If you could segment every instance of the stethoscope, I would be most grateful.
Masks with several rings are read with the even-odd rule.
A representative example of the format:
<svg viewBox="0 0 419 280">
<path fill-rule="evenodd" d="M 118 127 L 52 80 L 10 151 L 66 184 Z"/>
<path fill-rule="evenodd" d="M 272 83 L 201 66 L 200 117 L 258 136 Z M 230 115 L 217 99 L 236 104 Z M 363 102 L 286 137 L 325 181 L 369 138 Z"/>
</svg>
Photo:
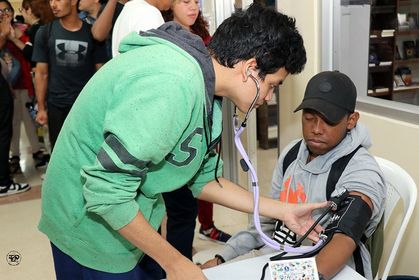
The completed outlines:
<svg viewBox="0 0 419 280">
<path fill-rule="evenodd" d="M 304 235 L 292 246 L 284 244 L 280 244 L 265 234 L 261 229 L 259 211 L 259 190 L 257 173 L 250 161 L 241 141 L 240 137 L 245 129 L 250 112 L 253 110 L 260 93 L 260 84 L 257 78 L 248 72 L 248 76 L 254 81 L 256 88 L 256 95 L 245 115 L 244 120 L 240 123 L 239 117 L 236 113 L 236 106 L 235 108 L 235 112 L 233 116 L 234 138 L 236 147 L 242 157 L 240 161 L 242 169 L 246 172 L 250 171 L 253 193 L 254 207 L 254 225 L 264 244 L 274 249 L 288 253 L 299 254 L 303 255 L 318 251 L 318 249 L 322 247 L 325 242 L 327 237 L 321 234 L 319 235 L 320 239 L 314 246 L 302 246 L 298 247 L 301 243 L 321 220 L 322 220 L 325 215 L 337 207 L 337 205 L 333 205 L 333 201 L 329 206 Z"/>
</svg>

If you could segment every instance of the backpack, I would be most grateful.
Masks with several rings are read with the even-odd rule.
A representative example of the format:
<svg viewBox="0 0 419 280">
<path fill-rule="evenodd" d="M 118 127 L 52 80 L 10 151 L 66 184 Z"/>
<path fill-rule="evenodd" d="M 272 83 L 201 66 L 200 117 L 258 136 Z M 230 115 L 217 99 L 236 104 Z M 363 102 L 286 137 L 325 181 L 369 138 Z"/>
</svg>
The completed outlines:
<svg viewBox="0 0 419 280">
<path fill-rule="evenodd" d="M 377 274 L 380 260 L 383 252 L 384 234 L 383 217 L 382 217 L 371 237 L 362 236 L 361 240 L 369 251 L 371 256 L 371 265 L 373 278 Z M 327 179 L 326 192 L 327 201 L 329 200 L 332 193 L 335 189 L 336 184 L 347 165 L 353 156 L 359 149 L 362 146 L 359 146 L 349 154 L 340 158 L 333 163 Z M 300 140 L 292 147 L 284 157 L 283 164 L 282 173 L 285 174 L 285 172 L 289 166 L 297 157 L 302 140 Z M 359 246 L 357 246 L 353 254 L 356 270 L 359 273 L 364 276 L 364 273 L 362 259 L 360 252 Z"/>
</svg>

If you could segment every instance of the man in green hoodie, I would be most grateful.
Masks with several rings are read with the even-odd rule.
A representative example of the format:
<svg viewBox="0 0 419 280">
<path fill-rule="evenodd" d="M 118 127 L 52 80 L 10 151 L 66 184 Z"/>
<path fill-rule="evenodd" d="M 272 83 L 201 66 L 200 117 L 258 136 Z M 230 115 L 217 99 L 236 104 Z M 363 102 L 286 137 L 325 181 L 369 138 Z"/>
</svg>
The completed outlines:
<svg viewBox="0 0 419 280">
<path fill-rule="evenodd" d="M 307 60 L 302 38 L 296 29 L 294 20 L 273 10 L 254 4 L 247 11 L 237 13 L 223 23 L 215 33 L 208 52 L 201 39 L 174 23 L 167 23 L 158 29 L 139 34 L 132 33 L 123 40 L 120 47 L 121 55 L 108 62 L 87 84 L 76 101 L 59 135 L 46 175 L 42 190 L 42 214 L 39 229 L 47 235 L 52 245 L 57 279 L 146 279 L 141 276 L 144 254 L 153 259 L 165 270 L 168 279 L 206 279 L 201 270 L 164 240 L 157 231 L 165 212 L 161 193 L 175 190 L 188 184 L 195 197 L 249 213 L 253 211 L 253 198 L 251 193 L 224 178 L 213 179 L 221 175 L 221 164 L 217 164 L 218 156 L 214 149 L 221 136 L 221 98 L 225 97 L 232 101 L 241 112 L 248 112 L 254 103 L 256 108 L 272 97 L 274 89 L 280 85 L 289 73 L 299 73 Z M 268 198 L 260 198 L 260 215 L 282 220 L 295 232 L 304 233 L 312 223 L 311 210 L 327 205 L 323 203 L 299 206 L 284 204 Z M 314 241 L 321 228 L 317 227 L 310 235 Z"/>
</svg>

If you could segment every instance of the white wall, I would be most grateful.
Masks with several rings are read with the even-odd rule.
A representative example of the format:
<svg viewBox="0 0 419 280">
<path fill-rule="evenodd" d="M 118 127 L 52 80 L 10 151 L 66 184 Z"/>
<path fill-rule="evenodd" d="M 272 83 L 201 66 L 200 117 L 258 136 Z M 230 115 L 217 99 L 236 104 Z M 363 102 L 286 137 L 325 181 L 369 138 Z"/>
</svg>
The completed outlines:
<svg viewBox="0 0 419 280">
<path fill-rule="evenodd" d="M 313 75 L 319 71 L 320 67 L 320 22 L 320 18 L 318 15 L 320 12 L 319 0 L 302 0 L 298 1 L 286 0 L 279 0 L 278 9 L 289 16 L 296 18 L 297 23 L 297 27 L 304 40 L 304 44 L 307 52 L 307 62 L 302 73 L 288 77 L 280 88 L 280 149 L 282 150 L 287 143 L 301 135 L 300 119 L 301 117 L 300 113 L 293 113 L 293 111 L 299 104 L 303 98 L 305 87 L 308 81 Z"/>
<path fill-rule="evenodd" d="M 278 10 L 297 18 L 297 25 L 304 39 L 307 52 L 308 61 L 304 71 L 298 75 L 289 77 L 281 88 L 280 97 L 280 146 L 281 150 L 290 140 L 301 136 L 300 115 L 292 113 L 302 99 L 305 87 L 310 77 L 320 70 L 320 51 L 321 33 L 320 24 L 321 16 L 320 1 L 306 0 L 295 1 L 291 0 L 279 0 Z M 373 145 L 371 153 L 393 161 L 403 167 L 413 178 L 419 186 L 419 172 L 418 168 L 419 150 L 419 126 L 360 111 L 361 121 L 368 126 L 373 140 Z M 392 270 L 391 274 L 398 274 L 419 275 L 419 266 L 416 258 L 419 245 L 419 239 L 415 237 L 414 232 L 419 232 L 419 202 L 416 208 Z"/>
</svg>

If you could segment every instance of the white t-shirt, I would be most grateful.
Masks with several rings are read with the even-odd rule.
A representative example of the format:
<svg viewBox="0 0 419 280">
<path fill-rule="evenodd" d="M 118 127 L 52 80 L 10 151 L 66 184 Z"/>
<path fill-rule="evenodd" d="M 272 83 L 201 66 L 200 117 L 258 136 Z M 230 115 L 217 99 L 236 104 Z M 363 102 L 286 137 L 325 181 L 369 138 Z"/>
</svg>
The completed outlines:
<svg viewBox="0 0 419 280">
<path fill-rule="evenodd" d="M 112 52 L 113 58 L 119 54 L 118 48 L 121 41 L 125 36 L 132 32 L 147 31 L 147 30 L 157 28 L 163 24 L 164 20 L 162 16 L 160 11 L 155 7 L 149 4 L 143 0 L 133 0 L 126 3 L 122 11 L 118 17 L 115 23 L 112 36 Z"/>
</svg>

